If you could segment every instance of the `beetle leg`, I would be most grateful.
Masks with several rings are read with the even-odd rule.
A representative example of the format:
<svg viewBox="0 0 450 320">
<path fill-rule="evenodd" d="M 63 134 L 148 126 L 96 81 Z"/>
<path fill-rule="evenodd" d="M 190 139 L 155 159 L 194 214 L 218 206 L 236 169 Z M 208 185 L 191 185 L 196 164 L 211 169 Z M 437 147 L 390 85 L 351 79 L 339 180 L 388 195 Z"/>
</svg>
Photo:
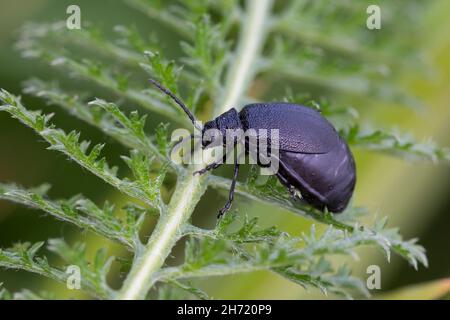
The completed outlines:
<svg viewBox="0 0 450 320">
<path fill-rule="evenodd" d="M 194 175 L 197 174 L 201 175 L 207 172 L 208 171 L 213 170 L 221 166 L 224 163 L 220 163 L 214 162 L 208 165 L 204 168 L 200 170 L 196 171 L 193 173 Z"/>
<path fill-rule="evenodd" d="M 277 176 L 282 184 L 287 187 L 290 194 L 292 198 L 296 199 L 299 198 L 296 191 L 296 188 L 289 183 L 286 178 L 279 174 L 277 174 Z"/>
<path fill-rule="evenodd" d="M 222 165 L 222 164 L 226 163 L 227 158 L 227 154 L 226 152 L 223 156 L 222 163 L 214 162 L 208 165 L 204 168 L 200 170 L 196 171 L 193 173 L 194 175 L 197 174 L 201 175 L 207 172 L 208 171 L 216 169 Z"/>
<path fill-rule="evenodd" d="M 222 209 L 219 210 L 218 217 L 219 218 L 225 214 L 231 207 L 232 201 L 233 203 L 235 188 L 239 170 L 239 164 L 240 163 L 236 162 L 234 168 L 233 180 L 232 181 L 229 193 L 229 198 L 228 200 Z"/>
<path fill-rule="evenodd" d="M 190 140 L 195 138 L 197 136 L 193 133 L 188 136 L 184 137 L 182 137 L 177 141 L 174 142 L 170 148 L 170 154 L 172 154 L 173 150 L 180 144 L 184 143 L 186 139 L 188 139 Z"/>
</svg>

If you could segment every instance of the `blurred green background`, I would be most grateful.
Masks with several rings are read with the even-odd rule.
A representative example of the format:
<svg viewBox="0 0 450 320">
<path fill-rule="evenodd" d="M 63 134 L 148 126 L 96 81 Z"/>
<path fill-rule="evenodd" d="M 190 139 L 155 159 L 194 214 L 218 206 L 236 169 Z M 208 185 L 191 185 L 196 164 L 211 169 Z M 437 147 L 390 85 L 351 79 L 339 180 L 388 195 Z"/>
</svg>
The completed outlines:
<svg viewBox="0 0 450 320">
<path fill-rule="evenodd" d="M 355 204 L 368 206 L 373 214 L 388 215 L 390 226 L 399 226 L 405 238 L 418 237 L 427 250 L 430 267 L 416 271 L 396 256 L 388 264 L 381 253 L 374 250 L 360 250 L 360 261 L 348 261 L 355 273 L 365 279 L 367 265 L 379 264 L 382 271 L 382 292 L 402 287 L 450 277 L 450 220 L 449 207 L 450 171 L 448 165 L 416 162 L 408 163 L 400 159 L 369 152 L 355 151 L 358 173 L 358 182 L 354 199 Z M 450 146 L 450 91 L 450 0 L 432 1 L 416 22 L 424 27 L 425 39 L 415 44 L 433 68 L 433 77 L 426 81 L 404 78 L 410 90 L 422 98 L 427 109 L 418 112 L 387 106 L 367 107 L 361 110 L 386 127 L 392 126 L 415 133 L 419 140 L 432 138 L 442 146 Z M 120 195 L 96 178 L 57 153 L 45 150 L 46 144 L 29 130 L 5 113 L 0 113 L 0 182 L 16 182 L 27 187 L 49 182 L 53 187 L 50 193 L 53 198 L 68 197 L 81 192 L 100 203 L 107 198 L 120 200 Z M 80 81 L 56 73 L 48 67 L 36 61 L 22 59 L 13 47 L 17 30 L 26 20 L 49 22 L 65 19 L 67 6 L 75 2 L 58 0 L 0 0 L 0 86 L 16 94 L 20 93 L 22 81 L 34 75 L 47 79 L 63 79 L 67 83 Z M 112 254 L 125 255 L 119 248 L 57 221 L 36 211 L 6 202 L 0 201 L 0 247 L 8 247 L 18 241 L 37 241 L 64 236 L 70 241 L 82 240 L 89 243 L 89 247 L 108 246 Z M 318 292 L 306 290 L 266 272 L 216 279 L 202 279 L 201 286 L 215 298 L 277 298 L 281 299 L 324 298 Z M 180 54 L 179 38 L 118 1 L 109 1 L 105 10 L 105 1 L 75 1 L 82 9 L 82 20 L 93 22 L 106 32 L 117 24 L 135 24 L 142 30 L 150 30 L 162 37 L 165 51 L 174 57 Z M 260 217 L 260 225 L 277 225 L 283 230 L 296 234 L 308 229 L 311 222 L 277 208 L 258 205 L 243 201 L 238 197 L 236 206 L 241 213 Z M 27 273 L 0 270 L 0 279 L 11 292 L 24 288 L 54 292 L 57 297 L 71 298 L 80 296 L 51 281 Z M 54 107 L 44 106 L 42 102 L 29 97 L 23 97 L 29 106 L 57 112 L 56 122 L 67 130 L 76 128 L 95 142 L 110 141 L 99 132 Z M 194 223 L 212 228 L 215 224 L 216 210 L 224 200 L 223 195 L 209 190 L 194 214 Z M 116 159 L 124 150 L 116 144 L 110 144 L 106 150 L 110 158 Z M 76 83 L 78 87 L 88 86 L 83 83 Z M 152 123 L 163 120 L 153 117 Z"/>
</svg>

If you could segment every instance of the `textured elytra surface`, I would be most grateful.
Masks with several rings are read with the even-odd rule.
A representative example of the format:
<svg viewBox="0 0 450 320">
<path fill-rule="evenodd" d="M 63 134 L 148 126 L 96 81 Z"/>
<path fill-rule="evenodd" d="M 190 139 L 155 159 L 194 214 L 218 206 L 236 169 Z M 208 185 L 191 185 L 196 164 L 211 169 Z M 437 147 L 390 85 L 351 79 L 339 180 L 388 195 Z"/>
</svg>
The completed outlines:
<svg viewBox="0 0 450 320">
<path fill-rule="evenodd" d="M 316 111 L 306 107 L 294 104 L 286 103 L 259 103 L 245 106 L 240 113 L 240 117 L 245 129 L 252 128 L 256 129 L 279 130 L 279 150 L 303 153 L 325 153 L 332 149 L 339 140 L 338 134 L 330 123 Z"/>
</svg>

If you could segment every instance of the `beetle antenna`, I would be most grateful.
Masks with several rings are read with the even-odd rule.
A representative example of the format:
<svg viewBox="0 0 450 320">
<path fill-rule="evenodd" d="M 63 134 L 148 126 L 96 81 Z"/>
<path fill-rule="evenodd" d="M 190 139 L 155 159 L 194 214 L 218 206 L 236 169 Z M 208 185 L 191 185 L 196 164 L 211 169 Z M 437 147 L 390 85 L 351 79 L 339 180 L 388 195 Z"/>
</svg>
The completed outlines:
<svg viewBox="0 0 450 320">
<path fill-rule="evenodd" d="M 193 124 L 195 128 L 196 128 L 201 131 L 202 129 L 200 126 L 196 121 L 197 121 L 194 115 L 184 103 L 174 94 L 168 89 L 160 84 L 160 83 L 153 79 L 149 79 L 149 81 L 161 91 L 172 99 L 176 103 L 180 106 L 187 115 Z"/>
</svg>

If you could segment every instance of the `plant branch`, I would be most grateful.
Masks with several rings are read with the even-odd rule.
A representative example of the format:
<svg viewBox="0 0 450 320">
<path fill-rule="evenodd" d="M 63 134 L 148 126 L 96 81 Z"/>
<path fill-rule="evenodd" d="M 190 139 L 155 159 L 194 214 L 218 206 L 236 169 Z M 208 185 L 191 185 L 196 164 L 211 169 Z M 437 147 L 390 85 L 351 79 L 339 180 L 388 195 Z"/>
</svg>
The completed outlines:
<svg viewBox="0 0 450 320">
<path fill-rule="evenodd" d="M 37 209 L 39 209 L 51 215 L 60 220 L 71 223 L 83 229 L 86 229 L 98 234 L 105 236 L 107 238 L 116 240 L 131 249 L 135 247 L 134 236 L 126 231 L 126 226 L 113 216 L 101 209 L 97 207 L 89 200 L 80 196 L 77 196 L 69 200 L 63 201 L 52 201 L 45 198 L 43 193 L 36 189 L 48 189 L 45 185 L 33 190 L 28 190 L 12 185 L 8 185 L 0 183 L 0 199 L 2 199 L 21 204 Z M 80 211 L 84 211 L 85 215 L 81 215 Z M 90 210 L 86 210 L 88 205 Z"/>
<path fill-rule="evenodd" d="M 131 149 L 137 149 L 150 157 L 156 156 L 163 161 L 167 161 L 166 157 L 160 153 L 156 146 L 152 142 L 150 138 L 140 133 L 138 135 L 133 127 L 134 123 L 125 115 L 114 108 L 114 114 L 108 110 L 113 108 L 114 104 L 109 104 L 99 98 L 89 103 L 83 103 L 78 95 L 68 95 L 55 84 L 33 78 L 24 83 L 24 92 L 39 97 L 43 98 L 50 104 L 58 105 L 72 115 L 92 126 L 96 127 L 125 146 Z M 121 119 L 117 119 L 116 113 L 121 115 Z M 120 126 L 116 123 L 120 121 Z M 95 105 L 100 108 L 94 108 Z M 134 115 L 138 115 L 135 111 Z"/>
</svg>

